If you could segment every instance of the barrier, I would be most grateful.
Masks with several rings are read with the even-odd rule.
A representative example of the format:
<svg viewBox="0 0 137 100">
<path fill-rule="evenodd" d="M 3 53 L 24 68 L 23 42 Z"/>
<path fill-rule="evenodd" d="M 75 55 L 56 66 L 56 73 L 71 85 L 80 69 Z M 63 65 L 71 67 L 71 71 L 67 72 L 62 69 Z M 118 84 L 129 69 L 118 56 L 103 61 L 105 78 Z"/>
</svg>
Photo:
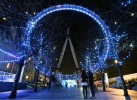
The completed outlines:
<svg viewBox="0 0 137 100">
<path fill-rule="evenodd" d="M 0 92 L 11 91 L 13 86 L 14 82 L 0 82 Z M 18 86 L 18 90 L 26 89 L 27 87 L 27 83 L 19 83 Z"/>
</svg>

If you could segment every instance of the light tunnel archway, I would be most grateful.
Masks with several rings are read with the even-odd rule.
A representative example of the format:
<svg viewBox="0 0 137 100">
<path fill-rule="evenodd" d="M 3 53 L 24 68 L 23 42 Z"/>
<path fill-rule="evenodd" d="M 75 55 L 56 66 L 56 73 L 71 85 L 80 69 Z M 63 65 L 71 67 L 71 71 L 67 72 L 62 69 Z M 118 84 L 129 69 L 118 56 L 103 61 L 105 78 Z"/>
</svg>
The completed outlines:
<svg viewBox="0 0 137 100">
<path fill-rule="evenodd" d="M 23 44 L 26 47 L 30 50 L 31 49 L 30 46 L 31 48 L 30 41 L 30 37 L 32 32 L 35 27 L 36 24 L 44 17 L 54 12 L 66 10 L 76 11 L 84 14 L 89 16 L 92 19 L 99 25 L 102 30 L 103 34 L 105 38 L 105 45 L 106 43 L 104 50 L 103 48 L 103 52 L 99 60 L 102 62 L 105 62 L 106 59 L 110 50 L 111 34 L 109 30 L 108 26 L 106 26 L 104 22 L 98 15 L 91 11 L 86 8 L 80 6 L 69 4 L 65 4 L 61 5 L 58 5 L 50 7 L 46 9 L 45 9 L 36 15 L 33 19 L 28 22 L 26 27 L 25 30 L 25 34 L 26 38 Z M 99 69 L 98 68 L 98 63 L 96 63 L 94 67 L 95 67 L 95 70 Z"/>
</svg>

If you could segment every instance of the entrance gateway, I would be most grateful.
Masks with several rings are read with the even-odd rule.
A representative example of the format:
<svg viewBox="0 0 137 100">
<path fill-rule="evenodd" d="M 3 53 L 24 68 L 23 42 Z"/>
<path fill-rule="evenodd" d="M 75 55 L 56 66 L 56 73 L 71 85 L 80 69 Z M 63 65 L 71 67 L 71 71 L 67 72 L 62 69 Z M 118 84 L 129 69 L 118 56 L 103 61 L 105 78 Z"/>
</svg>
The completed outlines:
<svg viewBox="0 0 137 100">
<path fill-rule="evenodd" d="M 104 22 L 98 15 L 84 7 L 70 4 L 64 4 L 62 5 L 58 5 L 50 7 L 46 9 L 45 9 L 36 15 L 33 19 L 28 22 L 26 27 L 25 30 L 25 34 L 26 38 L 23 44 L 27 49 L 31 51 L 30 38 L 31 35 L 33 30 L 34 29 L 36 24 L 43 18 L 48 15 L 55 12 L 60 11 L 66 10 L 79 12 L 89 16 L 92 19 L 99 25 L 103 33 L 105 42 L 104 48 L 101 56 L 99 60 L 99 62 L 98 62 L 92 67 L 94 71 L 98 70 L 99 68 L 99 63 L 105 63 L 105 61 L 108 56 L 108 54 L 110 50 L 110 44 L 112 41 L 111 42 L 111 37 L 112 37 L 110 32 L 108 28 L 108 26 L 106 26 Z"/>
</svg>

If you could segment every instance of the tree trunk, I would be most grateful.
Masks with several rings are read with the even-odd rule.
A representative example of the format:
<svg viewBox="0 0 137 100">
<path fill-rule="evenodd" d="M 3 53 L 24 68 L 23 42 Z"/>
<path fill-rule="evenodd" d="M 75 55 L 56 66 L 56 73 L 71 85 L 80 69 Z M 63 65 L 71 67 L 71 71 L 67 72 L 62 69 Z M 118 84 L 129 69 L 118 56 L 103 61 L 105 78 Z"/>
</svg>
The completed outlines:
<svg viewBox="0 0 137 100">
<path fill-rule="evenodd" d="M 128 93 L 127 88 L 125 84 L 124 77 L 123 79 L 123 74 L 121 69 L 121 65 L 119 64 L 117 64 L 119 74 L 121 78 L 123 88 L 124 92 L 124 96 L 129 96 Z"/>
<path fill-rule="evenodd" d="M 22 58 L 19 62 L 19 66 L 15 77 L 15 81 L 10 95 L 9 98 L 16 98 L 17 91 L 18 85 L 18 84 L 20 77 L 23 65 L 24 65 L 24 59 Z"/>
</svg>

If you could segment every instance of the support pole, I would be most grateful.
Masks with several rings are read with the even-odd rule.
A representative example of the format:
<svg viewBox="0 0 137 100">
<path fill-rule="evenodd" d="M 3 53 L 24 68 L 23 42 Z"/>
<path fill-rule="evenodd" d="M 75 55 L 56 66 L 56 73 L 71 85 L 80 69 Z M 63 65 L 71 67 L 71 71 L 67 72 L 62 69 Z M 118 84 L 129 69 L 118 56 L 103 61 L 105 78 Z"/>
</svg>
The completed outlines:
<svg viewBox="0 0 137 100">
<path fill-rule="evenodd" d="M 102 82 L 103 91 L 105 92 L 106 90 L 104 78 L 105 78 L 104 75 L 104 71 L 102 67 L 100 67 L 100 70 Z"/>
<path fill-rule="evenodd" d="M 23 57 L 21 60 L 20 58 L 19 65 L 16 75 L 14 84 L 10 95 L 9 98 L 16 98 L 17 90 L 18 84 L 20 77 L 23 65 L 24 65 L 24 61 L 25 59 Z"/>
<path fill-rule="evenodd" d="M 118 71 L 121 78 L 123 88 L 124 92 L 124 96 L 129 96 L 126 85 L 125 84 L 124 77 L 123 79 L 123 74 L 121 68 L 122 66 L 118 63 L 117 62 Z"/>
<path fill-rule="evenodd" d="M 104 72 L 102 70 L 101 75 L 102 79 L 102 83 L 103 91 L 106 91 L 105 83 L 104 78 Z"/>
<path fill-rule="evenodd" d="M 37 92 L 37 85 L 38 81 L 39 71 L 37 68 L 35 71 L 35 83 L 34 92 Z"/>
<path fill-rule="evenodd" d="M 70 37 L 68 41 L 69 41 L 69 42 L 72 54 L 76 67 L 77 68 L 79 68 L 77 59 L 75 51 L 72 43 Z"/>
</svg>

